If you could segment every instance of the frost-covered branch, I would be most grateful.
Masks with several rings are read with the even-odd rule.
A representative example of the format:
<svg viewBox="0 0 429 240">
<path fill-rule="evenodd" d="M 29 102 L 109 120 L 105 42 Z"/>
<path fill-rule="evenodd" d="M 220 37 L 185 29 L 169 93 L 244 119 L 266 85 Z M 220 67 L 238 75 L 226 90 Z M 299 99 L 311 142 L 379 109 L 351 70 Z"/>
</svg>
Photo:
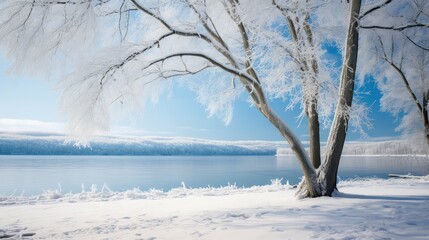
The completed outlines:
<svg viewBox="0 0 429 240">
<path fill-rule="evenodd" d="M 380 37 L 380 42 L 381 48 L 383 51 L 383 57 L 382 55 L 381 59 L 387 62 L 400 76 L 400 77 L 404 84 L 408 92 L 411 96 L 413 100 L 420 112 L 422 111 L 422 107 L 420 103 L 415 94 L 411 88 L 408 80 L 403 71 L 401 66 L 402 64 L 399 66 L 393 62 L 393 60 L 388 58 L 385 50 L 384 45 Z M 404 59 L 402 57 L 401 59 L 401 63 L 402 63 Z"/>
<path fill-rule="evenodd" d="M 182 53 L 177 53 L 169 54 L 161 58 L 149 61 L 151 62 L 145 66 L 144 66 L 143 70 L 147 69 L 152 66 L 165 61 L 172 58 L 189 56 L 187 57 L 196 57 L 204 59 L 208 61 L 212 64 L 231 74 L 238 76 L 238 77 L 246 79 L 249 84 L 252 84 L 258 82 L 252 76 L 241 70 L 229 67 L 226 65 L 205 54 L 204 54 L 197 52 L 186 52 Z"/>
<path fill-rule="evenodd" d="M 429 54 L 428 36 L 429 30 L 429 18 L 427 14 L 429 10 L 429 2 L 422 0 L 412 1 L 387 1 L 372 8 L 365 14 L 365 18 L 361 17 L 361 31 L 364 39 L 362 61 L 367 65 L 362 67 L 362 74 L 372 75 L 376 79 L 377 84 L 383 95 L 380 101 L 381 109 L 399 117 L 401 121 L 397 129 L 415 141 L 425 143 L 416 139 L 421 139 L 421 132 L 423 131 L 428 143 L 429 139 L 427 123 L 427 110 L 424 106 L 425 93 L 429 88 L 428 70 L 429 65 L 426 61 Z"/>
<path fill-rule="evenodd" d="M 412 44 L 405 42 L 404 47 L 413 47 L 407 49 L 412 50 L 416 47 L 420 52 L 422 60 L 416 63 L 421 67 L 416 68 L 417 75 L 413 72 L 406 71 L 405 68 L 409 66 L 411 59 L 408 59 L 405 52 L 397 52 L 393 39 L 384 39 L 378 34 L 379 50 L 381 53 L 379 57 L 383 62 L 387 63 L 390 68 L 394 70 L 395 74 L 392 78 L 395 76 L 399 76 L 399 81 L 401 81 L 410 97 L 403 99 L 405 100 L 411 97 L 411 98 L 416 110 L 420 113 L 426 140 L 429 145 L 429 126 L 426 91 L 429 91 L 429 81 L 426 75 L 426 70 L 429 66 L 429 58 L 425 58 L 429 53 L 428 51 Z M 386 46 L 385 42 L 390 43 L 390 47 Z M 421 85 L 416 89 L 415 85 Z M 385 93 L 388 98 L 390 94 Z M 421 94 L 422 98 L 417 97 Z M 409 40 L 407 37 L 404 41 Z M 391 105 L 389 109 L 393 108 Z"/>
<path fill-rule="evenodd" d="M 400 26 L 389 26 L 373 25 L 369 26 L 361 25 L 360 28 L 365 29 L 378 29 L 389 30 L 402 31 L 406 29 L 416 28 L 421 27 L 425 28 L 429 28 L 429 25 L 420 23 L 411 23 L 413 24 L 408 24 Z"/>
<path fill-rule="evenodd" d="M 197 14 L 198 14 L 199 18 L 202 23 L 204 28 L 215 41 L 216 41 L 223 47 L 227 50 L 229 50 L 229 49 L 226 43 L 222 38 L 219 33 L 213 21 L 206 11 L 204 14 L 199 11 L 196 7 L 190 0 L 186 0 L 187 3 L 192 10 Z M 214 28 L 212 29 L 209 25 L 209 21 L 210 25 Z M 205 0 L 204 3 L 205 5 Z"/>
<path fill-rule="evenodd" d="M 318 63 L 316 57 L 315 48 L 313 37 L 313 31 L 309 22 L 310 18 L 309 9 L 303 9 L 301 13 L 281 6 L 274 0 L 271 2 L 282 14 L 286 20 L 289 32 L 295 48 L 297 49 L 296 54 L 291 54 L 299 68 L 301 73 L 301 79 L 303 90 L 303 98 L 305 115 L 307 116 L 310 135 L 310 153 L 313 164 L 316 168 L 320 166 L 320 150 L 319 115 L 317 107 L 318 104 L 320 81 L 317 81 L 319 73 Z M 290 16 L 296 16 L 293 18 Z"/>
<path fill-rule="evenodd" d="M 241 21 L 240 16 L 238 12 L 239 10 L 239 1 L 232 0 L 228 0 L 229 5 L 225 5 L 226 10 L 228 11 L 230 16 L 236 25 L 239 31 L 241 38 L 241 43 L 243 47 L 245 58 L 244 62 L 246 70 L 253 78 L 257 80 L 258 84 L 260 84 L 260 81 L 258 76 L 252 65 L 252 54 L 253 52 L 252 47 L 250 42 L 250 38 L 242 20 Z"/>
</svg>

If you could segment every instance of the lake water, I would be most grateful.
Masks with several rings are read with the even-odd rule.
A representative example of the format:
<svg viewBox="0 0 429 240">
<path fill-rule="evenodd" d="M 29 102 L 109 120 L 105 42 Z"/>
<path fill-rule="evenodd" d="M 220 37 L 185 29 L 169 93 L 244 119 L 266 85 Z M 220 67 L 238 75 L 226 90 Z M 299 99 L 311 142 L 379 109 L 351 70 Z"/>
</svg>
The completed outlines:
<svg viewBox="0 0 429 240">
<path fill-rule="evenodd" d="M 181 186 L 182 181 L 191 188 L 211 186 L 217 187 L 235 183 L 239 187 L 243 186 L 262 185 L 270 184 L 270 179 L 283 178 L 283 182 L 289 179 L 290 184 L 297 184 L 302 174 L 298 164 L 294 157 L 290 156 L 277 157 L 273 156 L 7 156 L 0 156 L 0 195 L 20 194 L 29 195 L 39 194 L 48 189 L 59 189 L 60 184 L 63 192 L 80 192 L 82 183 L 87 191 L 93 183 L 100 187 L 105 184 L 114 191 L 121 191 L 134 188 L 145 190 L 152 188 L 167 190 Z M 359 177 L 375 177 L 387 178 L 388 173 L 422 175 L 429 174 L 429 157 L 391 156 L 344 156 L 340 163 L 339 178 L 344 179 Z"/>
</svg>

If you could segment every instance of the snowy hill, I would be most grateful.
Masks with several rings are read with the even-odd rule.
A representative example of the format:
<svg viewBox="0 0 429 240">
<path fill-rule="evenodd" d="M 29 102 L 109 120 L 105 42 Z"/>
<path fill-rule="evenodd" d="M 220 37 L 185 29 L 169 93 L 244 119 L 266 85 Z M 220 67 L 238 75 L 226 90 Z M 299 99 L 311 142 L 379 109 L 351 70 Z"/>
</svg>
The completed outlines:
<svg viewBox="0 0 429 240">
<path fill-rule="evenodd" d="M 27 155 L 275 155 L 276 151 L 278 147 L 286 147 L 286 142 L 260 141 L 217 141 L 191 138 L 169 137 L 150 137 L 100 136 L 91 141 L 91 147 L 87 148 L 74 146 L 73 143 L 65 143 L 66 139 L 64 135 L 44 133 L 6 132 L 0 132 L 0 155 L 26 154 Z"/>
<path fill-rule="evenodd" d="M 0 155 L 276 155 L 293 155 L 286 142 L 280 141 L 222 141 L 176 137 L 142 137 L 120 136 L 98 136 L 92 141 L 90 147 L 78 147 L 71 143 L 66 143 L 66 137 L 61 134 L 42 132 L 14 132 L 0 131 Z M 343 154 L 348 155 L 429 155 L 429 149 L 410 144 L 407 140 L 391 140 L 393 141 L 371 142 L 346 142 L 344 149 Z"/>
<path fill-rule="evenodd" d="M 406 140 L 389 140 L 391 141 L 367 142 L 346 142 L 346 143 L 343 149 L 343 155 L 429 155 L 429 149 L 426 145 L 413 144 Z M 280 156 L 283 155 L 293 155 L 292 149 L 288 148 L 278 148 L 276 155 Z M 324 149 L 322 146 L 322 153 Z"/>
</svg>

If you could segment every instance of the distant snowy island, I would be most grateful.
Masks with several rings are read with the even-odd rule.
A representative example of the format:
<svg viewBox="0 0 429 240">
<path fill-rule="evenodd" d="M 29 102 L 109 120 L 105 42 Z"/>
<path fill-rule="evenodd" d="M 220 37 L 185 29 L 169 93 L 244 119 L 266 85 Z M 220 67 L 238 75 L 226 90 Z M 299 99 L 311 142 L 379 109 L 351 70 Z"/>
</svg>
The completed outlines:
<svg viewBox="0 0 429 240">
<path fill-rule="evenodd" d="M 91 142 L 89 147 L 76 147 L 73 142 L 67 142 L 66 136 L 61 134 L 42 132 L 14 132 L 0 131 L 0 155 L 289 155 L 293 154 L 285 141 L 224 141 L 177 137 L 152 137 L 130 136 L 97 136 Z M 348 155 L 429 155 L 429 149 L 411 144 L 405 140 L 389 140 L 391 141 L 373 142 L 346 142 L 344 149 L 343 154 Z"/>
<path fill-rule="evenodd" d="M 176 137 L 162 137 L 120 136 L 96 136 L 90 143 L 90 147 L 76 147 L 73 142 L 67 142 L 67 136 L 59 134 L 36 132 L 0 132 L 0 155 L 275 155 L 278 148 L 283 148 L 287 147 L 286 142 L 280 141 L 222 141 Z"/>
<path fill-rule="evenodd" d="M 422 155 L 429 156 L 429 150 L 426 146 L 422 146 L 411 143 L 406 140 L 388 140 L 390 141 L 366 142 L 362 142 L 350 141 L 345 143 L 343 150 L 343 155 Z M 293 153 L 290 148 L 278 148 L 277 151 L 277 155 L 292 155 Z"/>
</svg>

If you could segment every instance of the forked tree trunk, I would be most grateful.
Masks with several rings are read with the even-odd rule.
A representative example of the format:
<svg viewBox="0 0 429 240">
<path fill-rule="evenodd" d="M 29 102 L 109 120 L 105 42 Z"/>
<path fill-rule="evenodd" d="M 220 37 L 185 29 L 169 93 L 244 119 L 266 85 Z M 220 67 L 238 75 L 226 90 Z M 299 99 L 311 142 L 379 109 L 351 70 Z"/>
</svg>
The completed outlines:
<svg viewBox="0 0 429 240">
<path fill-rule="evenodd" d="M 361 3 L 361 0 L 352 0 L 351 12 L 345 49 L 345 54 L 344 58 L 339 91 L 339 97 L 333 123 L 330 132 L 324 161 L 319 171 L 319 181 L 322 185 L 322 195 L 331 196 L 332 192 L 336 189 L 337 179 L 337 173 L 348 127 L 349 116 L 352 103 L 355 79 L 355 75 L 358 53 L 358 25 L 359 25 L 358 21 Z"/>
<path fill-rule="evenodd" d="M 320 191 L 317 196 L 312 195 L 309 191 L 308 181 L 303 181 L 298 188 L 297 195 L 309 197 L 326 196 L 331 196 L 336 187 L 337 181 L 337 174 L 343 147 L 345 142 L 348 125 L 349 116 L 352 103 L 355 79 L 355 74 L 357 62 L 358 50 L 358 25 L 359 25 L 358 21 L 361 3 L 361 0 L 352 0 L 352 4 L 345 48 L 345 53 L 339 89 L 339 97 L 333 123 L 332 124 L 329 136 L 324 162 L 316 171 L 318 175 L 317 181 L 311 182 L 316 185 L 311 187 Z"/>
<path fill-rule="evenodd" d="M 307 189 L 309 196 L 314 197 L 320 195 L 320 188 L 317 182 L 317 177 L 315 169 L 312 166 L 302 145 L 298 139 L 289 129 L 277 115 L 267 106 L 264 112 L 266 112 L 266 116 L 270 121 L 279 130 L 282 135 L 288 142 L 297 157 L 299 158 L 298 161 L 304 173 L 304 177 L 305 181 L 308 185 Z"/>
<path fill-rule="evenodd" d="M 259 111 L 276 127 L 279 132 L 285 139 L 288 142 L 296 157 L 304 174 L 304 181 L 306 184 L 306 192 L 309 197 L 315 197 L 320 196 L 321 191 L 320 186 L 317 182 L 317 176 L 316 171 L 311 162 L 306 151 L 301 142 L 295 135 L 287 125 L 273 112 L 268 103 L 262 90 L 259 85 L 254 85 L 254 91 L 250 94 L 254 101 Z"/>
<path fill-rule="evenodd" d="M 352 0 L 352 4 L 345 48 L 345 53 L 339 90 L 339 97 L 335 114 L 328 141 L 327 150 L 323 164 L 316 170 L 310 160 L 301 143 L 279 117 L 271 110 L 266 101 L 262 90 L 259 86 L 255 86 L 256 93 L 248 89 L 258 108 L 261 112 L 279 131 L 283 137 L 287 140 L 295 154 L 302 169 L 304 174 L 304 179 L 298 187 L 297 194 L 304 197 L 330 196 L 336 187 L 337 172 L 346 136 L 348 126 L 349 112 L 352 104 L 356 69 L 358 52 L 358 22 L 361 3 L 361 0 Z M 310 108 L 308 108 L 309 124 L 310 139 L 319 138 L 318 133 L 319 124 L 316 104 L 310 104 Z M 317 146 L 313 145 L 311 155 L 317 154 Z M 315 159 L 320 158 L 320 149 L 318 154 Z M 319 139 L 318 144 L 321 144 Z"/>
</svg>

